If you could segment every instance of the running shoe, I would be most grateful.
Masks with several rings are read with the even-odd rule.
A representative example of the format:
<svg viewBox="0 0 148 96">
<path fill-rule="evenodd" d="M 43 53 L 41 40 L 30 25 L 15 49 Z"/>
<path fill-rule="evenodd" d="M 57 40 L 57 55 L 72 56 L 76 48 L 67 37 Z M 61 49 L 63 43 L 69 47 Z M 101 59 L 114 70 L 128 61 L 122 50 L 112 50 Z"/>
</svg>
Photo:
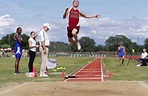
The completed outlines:
<svg viewBox="0 0 148 96">
<path fill-rule="evenodd" d="M 40 74 L 40 77 L 48 77 L 48 75 L 44 73 L 45 74 Z"/>
<path fill-rule="evenodd" d="M 15 73 L 13 73 L 17 75 L 22 74 L 18 71 L 15 71 Z"/>
</svg>

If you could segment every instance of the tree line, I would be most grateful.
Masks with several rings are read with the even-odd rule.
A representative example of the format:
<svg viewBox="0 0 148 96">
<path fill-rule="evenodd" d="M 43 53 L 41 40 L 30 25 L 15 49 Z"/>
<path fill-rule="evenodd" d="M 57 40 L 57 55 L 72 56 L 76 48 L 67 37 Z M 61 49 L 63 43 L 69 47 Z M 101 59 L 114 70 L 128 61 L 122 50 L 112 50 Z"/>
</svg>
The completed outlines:
<svg viewBox="0 0 148 96">
<path fill-rule="evenodd" d="M 131 51 L 134 47 L 136 53 L 137 52 L 141 52 L 143 48 L 144 48 L 148 49 L 148 38 L 145 39 L 144 44 L 145 45 L 139 45 L 135 42 L 132 42 L 131 39 L 130 39 L 123 35 L 117 35 L 113 36 L 110 36 L 105 42 L 104 41 L 105 45 L 96 45 L 95 41 L 94 40 L 94 39 L 87 37 L 81 37 L 79 40 L 80 43 L 82 48 L 81 52 L 90 52 L 107 51 L 117 51 L 117 47 L 119 46 L 119 42 L 121 42 L 122 41 L 125 47 L 127 52 L 131 52 Z M 50 52 L 73 52 L 73 51 L 72 47 L 73 48 L 70 44 L 62 42 L 57 42 L 51 41 L 50 44 L 51 42 L 50 48 Z M 0 41 L 0 48 L 10 48 L 14 49 L 14 47 L 15 43 L 13 38 L 15 33 L 11 33 L 13 34 L 7 34 L 7 35 L 2 37 Z M 23 49 L 27 49 L 26 50 L 30 47 L 28 47 L 28 42 L 29 36 L 25 34 L 22 34 L 23 41 L 24 41 L 23 45 Z"/>
</svg>

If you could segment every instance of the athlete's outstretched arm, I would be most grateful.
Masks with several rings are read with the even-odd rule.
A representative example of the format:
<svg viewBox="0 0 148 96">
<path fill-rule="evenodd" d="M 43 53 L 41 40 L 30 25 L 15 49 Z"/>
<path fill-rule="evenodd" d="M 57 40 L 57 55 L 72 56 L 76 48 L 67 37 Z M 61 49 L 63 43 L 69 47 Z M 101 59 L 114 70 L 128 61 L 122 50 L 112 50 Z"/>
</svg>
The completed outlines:
<svg viewBox="0 0 148 96">
<path fill-rule="evenodd" d="M 69 8 L 66 8 L 64 14 L 63 15 L 63 19 L 65 19 L 68 14 L 68 12 Z"/>
<path fill-rule="evenodd" d="M 80 17 L 81 16 L 85 18 L 99 18 L 101 16 L 98 14 L 90 16 L 88 16 L 82 13 L 80 13 Z"/>
</svg>

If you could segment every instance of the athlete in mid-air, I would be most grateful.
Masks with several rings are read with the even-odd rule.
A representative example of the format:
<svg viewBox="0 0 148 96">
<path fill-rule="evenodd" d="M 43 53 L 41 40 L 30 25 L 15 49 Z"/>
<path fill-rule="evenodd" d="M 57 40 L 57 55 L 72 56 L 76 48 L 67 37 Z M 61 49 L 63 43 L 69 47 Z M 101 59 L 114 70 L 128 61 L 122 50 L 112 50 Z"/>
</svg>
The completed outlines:
<svg viewBox="0 0 148 96">
<path fill-rule="evenodd" d="M 79 50 L 81 49 L 80 42 L 79 44 L 77 33 L 78 35 L 80 27 L 79 20 L 80 15 L 81 16 L 85 18 L 97 18 L 101 16 L 97 14 L 97 15 L 88 16 L 84 14 L 78 9 L 79 3 L 79 1 L 78 0 L 74 0 L 73 3 L 73 7 L 69 8 L 66 8 L 66 9 L 63 15 L 63 19 L 65 19 L 69 14 L 67 29 L 67 33 L 69 42 L 74 46 L 74 49 Z M 74 36 L 75 42 L 73 39 Z"/>
</svg>

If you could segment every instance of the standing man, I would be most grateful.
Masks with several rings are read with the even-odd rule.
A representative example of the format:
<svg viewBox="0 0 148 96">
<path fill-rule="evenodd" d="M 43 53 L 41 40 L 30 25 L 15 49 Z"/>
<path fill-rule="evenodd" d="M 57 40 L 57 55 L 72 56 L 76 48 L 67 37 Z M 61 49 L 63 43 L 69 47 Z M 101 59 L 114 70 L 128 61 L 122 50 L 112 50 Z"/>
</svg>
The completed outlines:
<svg viewBox="0 0 148 96">
<path fill-rule="evenodd" d="M 22 29 L 23 28 L 19 27 L 16 29 L 16 33 L 14 35 L 15 46 L 14 47 L 15 56 L 16 60 L 15 61 L 15 74 L 20 74 L 19 69 L 19 64 L 22 54 L 22 48 L 23 40 L 21 36 L 22 30 Z"/>
<path fill-rule="evenodd" d="M 49 24 L 48 23 L 44 23 L 43 26 L 43 27 L 39 33 L 39 41 L 40 45 L 39 49 L 41 54 L 42 61 L 40 69 L 40 77 L 47 77 L 48 75 L 46 73 L 46 68 L 47 64 L 46 63 L 48 59 L 48 52 L 49 48 L 48 50 L 50 44 L 49 39 L 47 33 L 48 30 L 51 29 Z"/>
<path fill-rule="evenodd" d="M 67 32 L 69 42 L 74 46 L 74 49 L 80 50 L 81 48 L 80 44 L 79 43 L 77 33 L 78 35 L 80 27 L 79 20 L 80 15 L 81 16 L 85 18 L 97 18 L 100 16 L 97 14 L 98 15 L 88 16 L 84 14 L 78 9 L 79 3 L 79 1 L 78 0 L 74 0 L 73 3 L 73 7 L 69 8 L 66 8 L 66 9 L 63 15 L 63 19 L 64 19 L 69 15 L 68 21 Z M 73 36 L 75 40 L 75 41 L 74 43 Z"/>
<path fill-rule="evenodd" d="M 125 47 L 123 46 L 123 42 L 120 42 L 120 44 L 118 48 L 118 53 L 119 51 L 118 55 L 119 55 L 120 66 L 123 65 L 124 65 L 124 59 L 125 51 Z"/>
</svg>

